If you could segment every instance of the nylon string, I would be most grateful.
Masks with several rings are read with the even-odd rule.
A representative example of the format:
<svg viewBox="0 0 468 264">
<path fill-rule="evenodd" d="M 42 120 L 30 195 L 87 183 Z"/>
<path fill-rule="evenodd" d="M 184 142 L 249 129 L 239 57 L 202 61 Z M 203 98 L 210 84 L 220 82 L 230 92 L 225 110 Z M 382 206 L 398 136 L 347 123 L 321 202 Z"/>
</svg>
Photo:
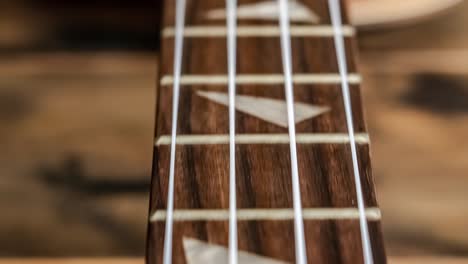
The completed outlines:
<svg viewBox="0 0 468 264">
<path fill-rule="evenodd" d="M 352 157 L 352 162 L 353 166 L 357 200 L 359 215 L 361 238 L 363 250 L 364 262 L 366 264 L 373 264 L 372 250 L 369 236 L 369 232 L 367 222 L 365 211 L 365 207 L 362 190 L 359 167 L 358 163 L 352 113 L 352 108 L 350 96 L 347 72 L 346 56 L 345 52 L 341 16 L 341 9 L 339 0 L 329 0 L 330 15 L 331 17 L 334 30 L 334 39 L 337 56 L 339 71 L 341 78 L 341 84 L 344 104 L 346 116 L 346 120 Z"/>
<path fill-rule="evenodd" d="M 289 14 L 287 0 L 278 0 L 280 30 L 282 60 L 284 76 L 284 81 L 287 106 L 288 124 L 291 162 L 292 188 L 293 196 L 294 218 L 295 242 L 295 249 L 296 263 L 301 264 L 307 264 L 307 259 L 304 232 L 302 210 L 300 188 L 297 157 L 295 123 L 293 86 L 292 77 L 292 65 L 289 24 Z"/>
<path fill-rule="evenodd" d="M 238 249 L 237 240 L 237 217 L 236 194 L 236 178 L 235 155 L 235 107 L 236 85 L 236 41 L 237 19 L 236 14 L 237 4 L 237 0 L 226 0 L 226 16 L 227 30 L 228 28 L 227 37 L 228 69 L 229 111 L 229 190 L 229 264 L 237 264 Z"/>
<path fill-rule="evenodd" d="M 172 264 L 172 250 L 173 228 L 174 191 L 175 158 L 177 129 L 179 101 L 180 87 L 180 80 L 182 63 L 183 43 L 183 35 L 185 19 L 185 7 L 186 3 L 185 0 L 176 0 L 176 33 L 175 38 L 174 61 L 174 66 L 173 73 L 174 77 L 173 88 L 172 129 L 171 136 L 170 159 L 170 164 L 168 184 L 167 213 L 165 228 L 164 247 L 163 254 L 163 264 Z"/>
</svg>

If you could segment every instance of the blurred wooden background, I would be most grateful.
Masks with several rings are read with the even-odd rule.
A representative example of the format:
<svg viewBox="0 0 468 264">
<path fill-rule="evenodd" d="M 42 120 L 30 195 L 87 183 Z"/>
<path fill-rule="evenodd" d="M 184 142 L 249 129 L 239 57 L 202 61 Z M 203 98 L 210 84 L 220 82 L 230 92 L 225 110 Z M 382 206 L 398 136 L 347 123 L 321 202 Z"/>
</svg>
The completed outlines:
<svg viewBox="0 0 468 264">
<path fill-rule="evenodd" d="M 468 183 L 468 142 L 465 138 L 468 131 L 468 41 L 466 30 L 468 3 L 465 1 L 458 7 L 439 17 L 413 26 L 361 34 L 359 41 L 361 54 L 361 69 L 364 75 L 364 100 L 369 127 L 373 144 L 374 170 L 377 182 L 377 189 L 383 211 L 385 236 L 389 253 L 399 255 L 449 255 L 468 256 L 468 232 L 466 231 L 468 215 L 467 193 Z"/>
<path fill-rule="evenodd" d="M 148 209 L 147 202 L 153 138 L 154 91 L 157 54 L 155 26 L 157 10 L 147 7 L 154 2 L 142 1 L 139 6 L 126 7 L 125 0 L 112 5 L 105 1 L 93 9 L 78 5 L 60 5 L 60 1 L 45 1 L 39 4 L 23 1 L 0 4 L 0 150 L 0 257 L 143 256 Z M 383 212 L 386 245 L 390 256 L 468 256 L 468 174 L 468 40 L 467 23 L 468 1 L 434 19 L 402 27 L 360 32 L 359 39 L 365 108 L 372 140 L 373 161 L 379 199 Z M 404 263 L 429 263 L 420 259 L 398 259 Z"/>
<path fill-rule="evenodd" d="M 33 259 L 0 259 L 0 264 L 143 264 L 144 260 L 141 258 L 128 258 L 122 257 L 124 258 L 55 258 Z M 437 264 L 441 263 L 448 264 L 459 264 L 466 263 L 466 260 L 462 258 L 434 257 L 427 258 L 421 257 L 390 257 L 389 264 L 417 264 L 421 263 L 430 264 Z"/>
</svg>

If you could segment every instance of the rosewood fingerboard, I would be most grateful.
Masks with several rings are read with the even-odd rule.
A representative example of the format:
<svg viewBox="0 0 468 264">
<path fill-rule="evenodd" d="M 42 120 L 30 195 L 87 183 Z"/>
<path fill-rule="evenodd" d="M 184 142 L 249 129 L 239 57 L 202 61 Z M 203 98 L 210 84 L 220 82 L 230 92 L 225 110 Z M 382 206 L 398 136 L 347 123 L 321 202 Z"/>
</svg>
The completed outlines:
<svg viewBox="0 0 468 264">
<path fill-rule="evenodd" d="M 319 17 L 319 22 L 291 22 L 291 40 L 296 112 L 296 124 L 298 161 L 307 258 L 309 263 L 364 263 L 363 257 L 350 146 L 329 12 L 326 0 L 300 0 L 302 4 Z M 229 125 L 227 98 L 227 60 L 225 19 L 209 19 L 207 12 L 225 8 L 225 2 L 217 0 L 187 0 L 180 97 L 175 167 L 173 240 L 172 251 L 172 262 L 196 264 L 203 250 L 212 249 L 219 255 L 226 255 L 223 263 L 227 263 L 229 228 L 229 147 L 228 143 Z M 238 77 L 236 110 L 236 163 L 238 219 L 237 223 L 239 252 L 245 256 L 264 257 L 268 260 L 295 263 L 295 255 L 291 170 L 286 111 L 278 20 L 238 19 L 237 58 L 237 71 Z M 172 80 L 174 57 L 175 0 L 164 0 L 163 14 L 154 154 L 147 248 L 147 264 L 162 263 L 164 242 L 169 170 L 172 108 Z M 348 24 L 348 18 L 343 15 L 352 107 L 363 193 L 374 259 L 374 263 L 386 263 L 380 223 L 380 214 L 374 190 L 369 152 L 369 142 L 364 120 L 355 58 L 353 53 L 354 31 Z M 239 0 L 238 6 L 256 2 L 253 0 Z"/>
</svg>

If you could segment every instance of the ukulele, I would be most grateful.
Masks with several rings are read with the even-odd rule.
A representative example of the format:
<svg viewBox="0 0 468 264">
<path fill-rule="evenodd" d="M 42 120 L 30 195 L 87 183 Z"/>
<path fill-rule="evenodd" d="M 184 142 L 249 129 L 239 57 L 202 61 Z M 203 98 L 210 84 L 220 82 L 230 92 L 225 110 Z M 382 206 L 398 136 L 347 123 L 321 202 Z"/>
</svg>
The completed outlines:
<svg viewBox="0 0 468 264">
<path fill-rule="evenodd" d="M 416 21 L 422 20 L 426 18 L 431 17 L 448 9 L 462 2 L 462 0 L 446 0 L 442 1 L 438 0 L 414 0 L 410 1 L 400 0 L 347 0 L 349 7 L 350 19 L 353 25 L 363 28 L 374 28 L 383 26 L 404 25 Z"/>
<path fill-rule="evenodd" d="M 369 151 L 369 140 L 364 119 L 360 91 L 361 78 L 356 67 L 355 40 L 356 29 L 350 24 L 343 2 L 336 0 L 315 0 L 259 2 L 255 1 L 165 0 L 162 7 L 161 54 L 158 82 L 155 139 L 146 258 L 147 264 L 192 263 L 386 263 L 381 227 L 381 214 L 376 200 Z"/>
</svg>

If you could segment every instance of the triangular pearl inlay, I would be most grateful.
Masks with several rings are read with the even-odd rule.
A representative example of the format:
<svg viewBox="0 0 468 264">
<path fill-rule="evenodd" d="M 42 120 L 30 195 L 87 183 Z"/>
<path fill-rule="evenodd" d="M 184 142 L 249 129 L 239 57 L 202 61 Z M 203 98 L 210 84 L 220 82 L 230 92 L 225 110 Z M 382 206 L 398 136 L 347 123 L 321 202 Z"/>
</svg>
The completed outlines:
<svg viewBox="0 0 468 264">
<path fill-rule="evenodd" d="M 241 95 L 237 95 L 235 108 L 239 111 L 256 117 L 265 121 L 284 127 L 288 126 L 286 101 L 262 97 Z M 310 105 L 308 104 L 295 102 L 295 122 L 298 123 L 310 118 L 313 118 L 330 110 L 329 107 Z M 197 94 L 214 102 L 227 106 L 229 105 L 229 98 L 227 93 L 214 92 L 198 91 Z"/>
<path fill-rule="evenodd" d="M 183 245 L 185 253 L 185 257 L 188 264 L 229 264 L 229 250 L 222 246 L 207 243 L 196 239 L 184 237 L 183 240 Z M 246 252 L 244 251 L 238 251 L 238 264 L 286 264 L 286 262 L 280 261 Z"/>
<path fill-rule="evenodd" d="M 255 3 L 242 5 L 238 6 L 237 11 L 237 19 L 249 19 L 272 20 L 278 20 L 279 14 L 278 9 L 278 5 L 277 1 L 267 1 Z M 293 0 L 294 1 L 288 1 L 289 9 L 290 21 L 295 22 L 300 22 L 317 23 L 321 20 L 314 12 L 304 5 L 298 2 Z M 215 9 L 208 12 L 206 16 L 209 19 L 226 19 L 226 9 Z"/>
</svg>

